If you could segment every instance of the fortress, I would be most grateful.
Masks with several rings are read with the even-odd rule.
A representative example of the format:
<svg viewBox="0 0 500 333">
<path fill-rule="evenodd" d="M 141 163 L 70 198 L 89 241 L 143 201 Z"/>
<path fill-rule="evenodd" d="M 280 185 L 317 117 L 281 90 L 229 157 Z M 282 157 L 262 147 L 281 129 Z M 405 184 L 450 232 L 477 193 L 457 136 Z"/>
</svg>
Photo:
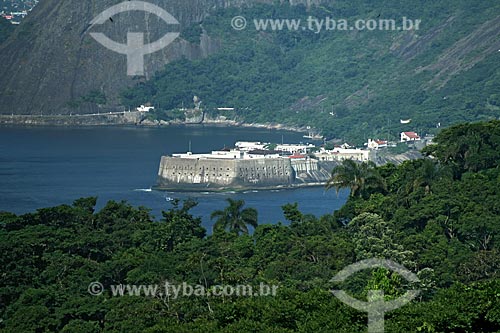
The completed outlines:
<svg viewBox="0 0 500 333">
<path fill-rule="evenodd" d="M 156 189 L 164 190 L 187 191 L 213 191 L 285 188 L 324 185 L 329 178 L 332 170 L 338 162 L 334 161 L 323 161 L 311 157 L 305 154 L 308 148 L 315 147 L 310 145 L 279 145 L 273 150 L 264 149 L 263 144 L 257 143 L 244 143 L 240 142 L 236 144 L 237 148 L 229 150 L 214 151 L 208 154 L 196 154 L 188 153 L 162 157 L 160 164 Z"/>
</svg>

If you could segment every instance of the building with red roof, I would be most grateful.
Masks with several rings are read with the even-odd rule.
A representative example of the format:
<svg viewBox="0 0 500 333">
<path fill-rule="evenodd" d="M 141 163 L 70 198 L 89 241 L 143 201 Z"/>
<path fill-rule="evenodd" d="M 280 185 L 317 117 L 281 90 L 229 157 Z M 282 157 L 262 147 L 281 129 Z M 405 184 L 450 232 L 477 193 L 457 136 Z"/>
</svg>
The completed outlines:
<svg viewBox="0 0 500 333">
<path fill-rule="evenodd" d="M 419 135 L 417 133 L 413 132 L 402 132 L 401 135 L 401 142 L 405 142 L 420 141 L 421 139 Z"/>
<path fill-rule="evenodd" d="M 368 139 L 368 142 L 369 143 L 365 144 L 369 149 L 373 149 L 377 150 L 381 148 L 387 148 L 388 146 L 388 141 L 380 140 L 376 140 Z"/>
</svg>

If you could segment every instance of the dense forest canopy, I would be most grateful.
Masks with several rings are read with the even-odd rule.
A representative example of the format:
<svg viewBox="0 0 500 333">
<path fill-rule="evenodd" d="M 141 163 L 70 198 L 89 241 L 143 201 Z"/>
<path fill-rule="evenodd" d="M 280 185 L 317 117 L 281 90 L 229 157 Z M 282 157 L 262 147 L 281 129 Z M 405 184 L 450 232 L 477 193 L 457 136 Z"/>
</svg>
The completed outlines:
<svg viewBox="0 0 500 333">
<path fill-rule="evenodd" d="M 209 237 L 198 218 L 189 213 L 195 201 L 174 202 L 159 221 L 154 221 L 146 207 L 133 207 L 125 202 L 109 202 L 101 211 L 95 211 L 96 198 L 78 199 L 71 205 L 40 209 L 33 213 L 17 216 L 7 212 L 0 213 L 0 245 L 2 270 L 0 276 L 0 331 L 5 332 L 310 332 L 366 332 L 367 315 L 343 304 L 331 294 L 333 276 L 349 264 L 368 258 L 384 258 L 398 262 L 417 274 L 420 284 L 411 286 L 398 275 L 383 269 L 359 272 L 340 286 L 359 299 L 366 299 L 368 290 L 383 290 L 387 299 L 396 298 L 409 288 L 418 288 L 423 292 L 411 304 L 386 314 L 386 332 L 500 332 L 500 209 L 499 203 L 500 173 L 500 122 L 464 124 L 443 131 L 427 151 L 429 158 L 375 168 L 359 166 L 358 174 L 378 179 L 369 186 L 351 187 L 353 192 L 345 206 L 333 214 L 320 217 L 302 214 L 298 205 L 291 203 L 282 207 L 287 223 L 259 225 L 250 234 L 248 226 L 255 225 L 256 212 L 239 201 L 229 201 L 228 209 L 213 213 L 218 226 Z M 206 286 L 243 284 L 257 286 L 262 283 L 279 286 L 276 296 L 254 297 L 188 297 L 173 299 L 158 297 L 112 297 L 109 286 L 121 284 L 159 284 L 165 282 L 199 284 Z M 102 283 L 106 290 L 101 296 L 90 296 L 87 286 L 95 281 Z M 333 170 L 332 177 L 341 177 L 351 166 Z"/>
</svg>

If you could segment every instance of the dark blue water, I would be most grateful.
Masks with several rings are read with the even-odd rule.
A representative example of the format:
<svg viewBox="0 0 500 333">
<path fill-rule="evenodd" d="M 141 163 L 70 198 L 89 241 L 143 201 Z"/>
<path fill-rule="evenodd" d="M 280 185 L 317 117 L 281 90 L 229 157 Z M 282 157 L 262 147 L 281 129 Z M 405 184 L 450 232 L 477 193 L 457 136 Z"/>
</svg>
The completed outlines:
<svg viewBox="0 0 500 333">
<path fill-rule="evenodd" d="M 146 191 L 155 183 L 161 155 L 187 151 L 191 140 L 192 152 L 205 152 L 233 145 L 238 140 L 277 142 L 303 142 L 302 134 L 272 130 L 197 126 L 193 127 L 146 128 L 122 128 L 112 127 L 90 128 L 22 128 L 0 127 L 0 210 L 21 214 L 45 207 L 67 204 L 78 198 L 88 196 L 98 196 L 98 207 L 102 207 L 108 200 L 125 200 L 136 206 L 142 205 L 150 208 L 155 216 L 159 217 L 162 211 L 171 207 L 166 198 L 183 198 L 192 197 L 199 201 L 199 205 L 192 211 L 194 215 L 201 216 L 205 227 L 210 228 L 212 224 L 209 217 L 211 211 L 225 207 L 225 199 L 229 197 L 246 200 L 247 205 L 258 209 L 260 223 L 276 223 L 284 220 L 281 209 L 283 204 L 298 202 L 301 211 L 319 216 L 330 213 L 339 208 L 346 201 L 347 193 L 342 191 L 338 198 L 334 191 L 325 192 L 323 188 L 313 188 L 292 190 L 213 194 L 193 193 L 172 193 L 153 191 Z"/>
</svg>

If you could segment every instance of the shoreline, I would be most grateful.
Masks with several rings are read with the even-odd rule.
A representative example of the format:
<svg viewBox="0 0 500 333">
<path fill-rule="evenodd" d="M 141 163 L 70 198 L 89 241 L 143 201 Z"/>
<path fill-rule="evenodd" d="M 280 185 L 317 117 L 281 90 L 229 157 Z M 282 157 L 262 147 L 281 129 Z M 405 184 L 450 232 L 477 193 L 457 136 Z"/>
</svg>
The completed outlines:
<svg viewBox="0 0 500 333">
<path fill-rule="evenodd" d="M 207 119 L 199 123 L 192 123 L 184 121 L 157 122 L 141 119 L 144 115 L 142 112 L 133 112 L 107 113 L 96 115 L 4 115 L 0 115 L 0 127 L 104 127 L 108 126 L 113 127 L 161 128 L 166 128 L 176 126 L 184 126 L 188 127 L 193 126 L 228 127 L 237 127 L 287 131 L 301 133 L 308 133 L 307 128 L 283 124 L 267 123 L 247 123 L 233 120 Z"/>
<path fill-rule="evenodd" d="M 326 186 L 327 182 L 306 183 L 289 185 L 266 186 L 264 187 L 241 187 L 233 188 L 229 187 L 211 188 L 202 187 L 198 188 L 194 188 L 194 187 L 183 189 L 179 187 L 172 187 L 160 186 L 156 185 L 151 187 L 152 190 L 161 192 L 180 193 L 229 193 L 233 192 L 237 193 L 241 193 L 249 191 L 265 191 L 288 190 L 294 190 L 298 189 L 318 187 L 322 187 Z"/>
</svg>

